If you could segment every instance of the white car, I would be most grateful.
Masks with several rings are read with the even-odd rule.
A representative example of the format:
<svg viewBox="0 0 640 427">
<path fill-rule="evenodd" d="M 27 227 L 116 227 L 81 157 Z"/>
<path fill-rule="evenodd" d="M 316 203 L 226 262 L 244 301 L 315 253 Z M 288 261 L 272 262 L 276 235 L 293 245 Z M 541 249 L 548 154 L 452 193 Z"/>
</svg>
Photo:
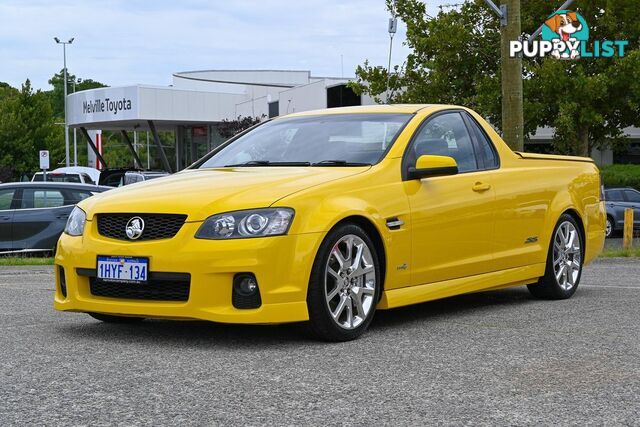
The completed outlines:
<svg viewBox="0 0 640 427">
<path fill-rule="evenodd" d="M 46 174 L 46 181 L 57 182 L 63 182 L 80 183 L 97 185 L 99 181 L 100 171 L 92 168 L 79 166 L 74 166 L 72 167 L 66 167 L 58 168 Z M 40 182 L 45 180 L 44 173 L 42 172 L 36 172 L 32 178 L 31 182 Z"/>
</svg>

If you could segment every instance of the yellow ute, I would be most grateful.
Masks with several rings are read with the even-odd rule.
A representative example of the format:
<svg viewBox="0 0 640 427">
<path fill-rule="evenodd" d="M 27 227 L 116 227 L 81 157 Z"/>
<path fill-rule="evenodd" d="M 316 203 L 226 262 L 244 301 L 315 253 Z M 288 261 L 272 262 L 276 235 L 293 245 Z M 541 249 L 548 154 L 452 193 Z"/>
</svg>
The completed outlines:
<svg viewBox="0 0 640 427">
<path fill-rule="evenodd" d="M 604 243 L 605 213 L 598 170 L 590 158 L 513 153 L 481 117 L 467 108 L 442 105 L 394 105 L 341 108 L 300 113 L 270 120 L 225 143 L 186 170 L 171 176 L 116 189 L 84 200 L 75 209 L 57 246 L 55 309 L 88 313 L 105 322 L 133 322 L 148 318 L 197 319 L 234 323 L 274 323 L 308 321 L 311 331 L 324 340 L 349 340 L 365 332 L 376 311 L 472 292 L 527 284 L 534 296 L 553 299 L 568 298 L 576 291 L 583 266 L 596 257 Z"/>
</svg>

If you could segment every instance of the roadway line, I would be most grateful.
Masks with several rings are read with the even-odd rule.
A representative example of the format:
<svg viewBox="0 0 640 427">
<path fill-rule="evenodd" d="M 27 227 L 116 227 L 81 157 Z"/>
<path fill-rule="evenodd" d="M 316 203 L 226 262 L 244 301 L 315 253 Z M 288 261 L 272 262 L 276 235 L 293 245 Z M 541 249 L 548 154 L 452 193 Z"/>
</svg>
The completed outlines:
<svg viewBox="0 0 640 427">
<path fill-rule="evenodd" d="M 606 288 L 614 288 L 629 289 L 633 289 L 640 290 L 640 287 L 636 286 L 628 286 L 608 285 L 579 285 L 579 287 L 587 287 Z"/>
</svg>

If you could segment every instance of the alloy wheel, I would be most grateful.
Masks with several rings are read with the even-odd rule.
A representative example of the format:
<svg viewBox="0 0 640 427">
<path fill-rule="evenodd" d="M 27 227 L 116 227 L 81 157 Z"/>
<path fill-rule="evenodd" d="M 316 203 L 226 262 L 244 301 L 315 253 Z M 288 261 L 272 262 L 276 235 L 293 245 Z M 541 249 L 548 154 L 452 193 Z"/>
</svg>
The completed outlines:
<svg viewBox="0 0 640 427">
<path fill-rule="evenodd" d="M 332 248 L 325 267 L 325 274 L 324 287 L 326 303 L 333 321 L 342 328 L 350 330 L 358 327 L 364 322 L 373 310 L 376 290 L 376 277 L 371 250 L 367 244 L 359 237 L 352 234 L 348 234 L 339 239 Z"/>
<path fill-rule="evenodd" d="M 607 217 L 606 223 L 605 236 L 608 237 L 612 234 L 613 226 L 610 219 L 608 218 Z"/>
<path fill-rule="evenodd" d="M 578 231 L 572 223 L 568 221 L 563 221 L 557 229 L 554 237 L 553 254 L 553 267 L 556 280 L 558 284 L 563 290 L 567 291 L 573 288 L 576 284 L 580 274 L 581 266 L 581 255 L 582 257 L 580 236 Z"/>
</svg>

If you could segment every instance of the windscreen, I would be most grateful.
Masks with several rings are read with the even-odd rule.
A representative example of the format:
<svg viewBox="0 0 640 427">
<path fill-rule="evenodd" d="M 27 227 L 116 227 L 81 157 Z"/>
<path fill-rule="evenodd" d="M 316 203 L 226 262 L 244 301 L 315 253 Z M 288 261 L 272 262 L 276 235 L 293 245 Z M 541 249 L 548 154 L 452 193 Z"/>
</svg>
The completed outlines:
<svg viewBox="0 0 640 427">
<path fill-rule="evenodd" d="M 400 131 L 413 115 L 407 114 L 337 114 L 330 115 L 277 119 L 258 126 L 221 149 L 203 163 L 199 168 L 206 168 L 249 165 L 285 165 L 344 164 L 365 165 L 379 162 Z"/>
</svg>

